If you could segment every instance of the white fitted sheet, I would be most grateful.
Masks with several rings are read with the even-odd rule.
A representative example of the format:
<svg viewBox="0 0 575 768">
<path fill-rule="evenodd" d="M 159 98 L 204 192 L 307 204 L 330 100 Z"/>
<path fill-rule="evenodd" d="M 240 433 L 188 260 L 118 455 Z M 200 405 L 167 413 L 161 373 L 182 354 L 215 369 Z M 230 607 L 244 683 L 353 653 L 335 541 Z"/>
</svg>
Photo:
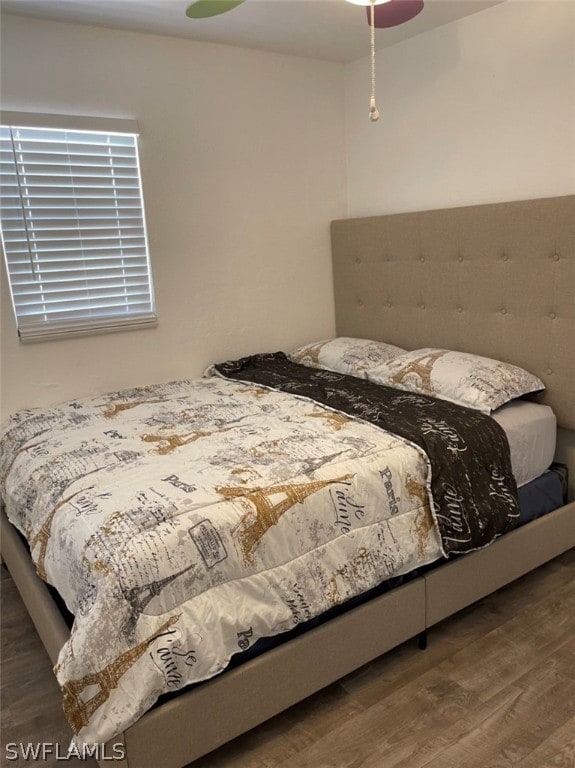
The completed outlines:
<svg viewBox="0 0 575 768">
<path fill-rule="evenodd" d="M 547 469 L 552 461 L 555 453 L 557 428 L 555 414 L 549 406 L 522 400 L 517 400 L 509 403 L 493 412 L 492 416 L 504 430 L 508 438 L 510 448 L 512 469 L 518 486 L 524 485 L 537 477 Z"/>
</svg>

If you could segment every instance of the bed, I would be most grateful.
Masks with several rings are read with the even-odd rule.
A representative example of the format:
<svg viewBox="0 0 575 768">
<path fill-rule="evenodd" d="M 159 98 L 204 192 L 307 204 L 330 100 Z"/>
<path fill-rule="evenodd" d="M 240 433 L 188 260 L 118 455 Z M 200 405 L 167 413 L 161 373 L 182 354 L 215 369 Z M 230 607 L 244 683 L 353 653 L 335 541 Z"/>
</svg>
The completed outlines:
<svg viewBox="0 0 575 768">
<path fill-rule="evenodd" d="M 561 426 L 557 455 L 575 473 L 573 431 L 575 427 L 575 363 L 572 347 L 575 330 L 574 292 L 575 288 L 575 197 L 569 197 L 340 221 L 332 223 L 337 329 L 338 335 L 384 340 L 409 350 L 428 346 L 467 350 L 520 365 L 540 376 L 547 387 L 542 401 L 552 407 Z M 487 547 L 450 561 L 315 628 L 148 711 L 122 734 L 126 766 L 181 766 L 206 753 L 469 604 L 575 545 L 575 505 L 572 501 L 543 517 L 503 536 Z M 3 517 L 2 553 L 54 664 L 69 633 L 65 622 L 38 576 L 20 539 Z"/>
</svg>

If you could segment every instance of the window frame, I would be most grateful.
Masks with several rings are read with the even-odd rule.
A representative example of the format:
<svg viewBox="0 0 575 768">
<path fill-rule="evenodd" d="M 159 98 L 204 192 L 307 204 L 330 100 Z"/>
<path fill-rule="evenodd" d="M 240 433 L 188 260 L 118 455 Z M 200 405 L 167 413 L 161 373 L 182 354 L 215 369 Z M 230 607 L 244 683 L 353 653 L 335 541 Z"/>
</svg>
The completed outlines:
<svg viewBox="0 0 575 768">
<path fill-rule="evenodd" d="M 76 317 L 71 319 L 51 318 L 47 315 L 44 321 L 33 322 L 24 320 L 25 314 L 17 309 L 13 287 L 14 254 L 11 261 L 4 239 L 4 225 L 1 238 L 8 283 L 17 330 L 21 342 L 30 342 L 156 327 L 157 321 L 154 287 L 147 232 L 144 197 L 140 163 L 139 144 L 140 131 L 136 120 L 125 119 L 15 112 L 3 110 L 0 114 L 0 126 L 9 129 L 38 129 L 100 133 L 110 136 L 121 134 L 132 137 L 135 165 L 132 170 L 133 182 L 137 180 L 139 191 L 139 205 L 137 216 L 141 223 L 138 227 L 143 244 L 138 259 L 139 266 L 144 271 L 140 277 L 146 308 L 140 312 L 130 307 L 130 299 L 125 303 L 126 311 L 124 315 L 112 309 L 96 311 L 97 317 Z M 28 225 L 34 219 L 23 214 L 23 222 L 27 244 L 23 249 L 27 251 L 30 264 L 30 277 L 34 278 L 33 262 L 35 254 L 28 241 Z M 79 302 L 86 300 L 91 291 L 99 290 L 88 285 L 83 298 L 72 299 Z M 26 196 L 18 193 L 11 198 L 20 201 L 24 209 Z M 65 282 L 63 278 L 57 278 L 52 287 L 62 286 Z M 107 281 L 112 273 L 104 273 L 101 279 Z M 82 297 L 82 287 L 73 292 Z M 117 217 L 119 233 L 122 219 Z M 77 214 L 79 208 L 69 208 Z M 13 153 L 11 161 L 16 162 L 16 157 Z M 117 258 L 123 258 L 121 249 Z"/>
</svg>

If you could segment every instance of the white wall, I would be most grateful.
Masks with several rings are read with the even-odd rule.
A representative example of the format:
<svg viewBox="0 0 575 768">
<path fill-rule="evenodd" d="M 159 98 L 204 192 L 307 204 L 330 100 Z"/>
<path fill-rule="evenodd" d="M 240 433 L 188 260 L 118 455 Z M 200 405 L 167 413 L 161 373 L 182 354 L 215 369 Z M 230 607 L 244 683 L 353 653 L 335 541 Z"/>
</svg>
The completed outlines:
<svg viewBox="0 0 575 768">
<path fill-rule="evenodd" d="M 18 343 L 5 276 L 2 281 L 1 334 L 2 417 L 18 407 L 47 404 L 71 397 L 145 383 L 199 375 L 208 363 L 257 351 L 287 349 L 303 341 L 332 334 L 334 327 L 329 234 L 329 220 L 346 215 L 342 65 L 155 36 L 5 16 L 2 22 L 2 105 L 5 109 L 137 118 L 141 131 L 141 162 L 159 325 L 157 329 L 26 345 Z"/>
<path fill-rule="evenodd" d="M 369 62 L 366 58 L 347 66 L 127 32 L 4 17 L 2 27 L 2 103 L 5 109 L 134 117 L 140 122 L 143 178 L 160 325 L 158 329 L 23 346 L 17 342 L 5 278 L 2 282 L 1 394 L 3 415 L 16 408 L 142 383 L 198 375 L 209 362 L 267 349 L 287 348 L 308 339 L 330 336 L 334 328 L 328 222 L 347 213 L 352 216 L 574 193 L 575 189 L 575 3 L 570 0 L 511 0 L 378 53 L 378 103 L 382 116 L 378 124 L 368 122 Z"/>
<path fill-rule="evenodd" d="M 382 116 L 376 124 L 368 121 L 370 85 L 369 59 L 362 59 L 346 68 L 346 132 L 349 216 L 357 216 L 570 194 L 575 192 L 575 3 L 570 0 L 509 0 L 503 3 L 387 49 L 377 56 L 377 102 Z"/>
</svg>

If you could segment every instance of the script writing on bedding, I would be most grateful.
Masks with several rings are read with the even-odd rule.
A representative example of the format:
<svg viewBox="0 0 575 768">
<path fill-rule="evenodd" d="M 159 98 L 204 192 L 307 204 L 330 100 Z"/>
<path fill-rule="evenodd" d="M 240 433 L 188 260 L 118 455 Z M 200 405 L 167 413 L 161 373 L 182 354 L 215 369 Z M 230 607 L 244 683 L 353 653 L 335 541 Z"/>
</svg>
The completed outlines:
<svg viewBox="0 0 575 768">
<path fill-rule="evenodd" d="M 221 366 L 212 377 L 137 388 L 17 413 L 1 429 L 0 492 L 10 520 L 26 538 L 39 575 L 56 588 L 75 618 L 69 639 L 61 651 L 56 668 L 66 714 L 79 744 L 104 743 L 134 723 L 162 694 L 211 678 L 226 669 L 233 655 L 252 646 L 259 638 L 278 635 L 368 590 L 391 577 L 402 575 L 460 548 L 480 546 L 513 524 L 512 512 L 494 522 L 478 514 L 469 519 L 470 536 L 456 535 L 456 519 L 433 484 L 433 459 L 419 443 L 364 419 L 361 413 L 382 414 L 388 407 L 348 386 L 350 377 L 309 368 L 309 384 L 302 377 L 303 367 L 277 354 Z M 485 482 L 496 493 L 498 474 Z M 506 466 L 495 467 L 505 478 Z M 419 409 L 431 414 L 428 402 Z"/>
</svg>

